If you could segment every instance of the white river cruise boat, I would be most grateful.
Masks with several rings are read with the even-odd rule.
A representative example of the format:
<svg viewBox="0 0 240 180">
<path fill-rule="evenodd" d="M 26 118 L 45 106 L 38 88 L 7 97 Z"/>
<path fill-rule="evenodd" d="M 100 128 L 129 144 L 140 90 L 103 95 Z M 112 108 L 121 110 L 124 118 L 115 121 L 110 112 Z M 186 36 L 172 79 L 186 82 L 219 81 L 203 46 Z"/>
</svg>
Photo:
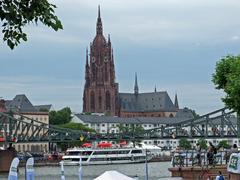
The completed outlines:
<svg viewBox="0 0 240 180">
<path fill-rule="evenodd" d="M 82 165 L 90 165 L 111 164 L 115 164 L 134 163 L 138 163 L 145 162 L 146 158 L 146 154 L 145 153 L 142 149 L 130 148 L 110 148 L 102 149 L 82 148 L 73 148 L 67 150 L 65 155 L 62 157 L 64 165 L 79 165 L 79 161 L 81 157 L 82 161 Z M 151 155 L 147 155 L 147 160 L 149 160 L 152 158 Z"/>
</svg>

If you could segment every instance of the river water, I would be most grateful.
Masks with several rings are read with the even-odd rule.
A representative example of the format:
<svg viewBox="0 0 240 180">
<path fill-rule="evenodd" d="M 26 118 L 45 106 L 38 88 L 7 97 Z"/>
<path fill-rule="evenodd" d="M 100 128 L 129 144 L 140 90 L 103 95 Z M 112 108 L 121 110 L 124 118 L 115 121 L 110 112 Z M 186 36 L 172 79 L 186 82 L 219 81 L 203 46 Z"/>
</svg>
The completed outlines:
<svg viewBox="0 0 240 180">
<path fill-rule="evenodd" d="M 139 180 L 144 180 L 145 174 L 145 166 L 144 162 L 139 164 L 130 164 L 108 165 L 99 165 L 83 166 L 83 180 L 92 180 L 100 175 L 106 171 L 111 170 L 116 170 L 128 176 L 134 177 L 136 174 L 139 178 Z M 158 180 L 159 178 L 170 177 L 170 172 L 169 174 L 168 168 L 172 166 L 171 165 L 170 162 L 152 162 L 148 164 L 149 180 Z M 46 166 L 44 167 L 35 167 L 36 180 L 60 180 L 60 166 Z M 76 166 L 66 166 L 64 167 L 65 173 L 65 179 L 68 180 L 78 180 L 78 167 Z M 25 180 L 24 174 L 24 168 L 20 168 L 19 171 L 19 180 Z M 3 180 L 7 179 L 7 175 L 1 175 L 0 173 L 0 179 Z"/>
</svg>

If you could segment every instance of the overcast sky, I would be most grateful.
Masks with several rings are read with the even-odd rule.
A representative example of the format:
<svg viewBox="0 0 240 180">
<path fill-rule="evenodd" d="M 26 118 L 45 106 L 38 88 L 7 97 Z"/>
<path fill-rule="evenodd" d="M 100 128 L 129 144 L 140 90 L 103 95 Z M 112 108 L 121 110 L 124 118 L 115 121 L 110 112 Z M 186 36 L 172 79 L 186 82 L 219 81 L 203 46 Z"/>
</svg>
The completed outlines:
<svg viewBox="0 0 240 180">
<path fill-rule="evenodd" d="M 67 106 L 71 107 L 74 112 L 82 112 L 82 100 L 84 81 L 85 49 L 94 38 L 98 5 L 100 4 L 105 38 L 110 33 L 114 52 L 115 64 L 117 81 L 120 85 L 120 92 L 133 92 L 134 80 L 134 73 L 137 72 L 140 92 L 154 91 L 155 84 L 158 91 L 167 91 L 174 101 L 174 93 L 178 94 L 180 106 L 195 109 L 198 113 L 203 114 L 224 107 L 221 98 L 224 94 L 214 88 L 211 79 L 216 63 L 220 58 L 229 54 L 238 55 L 240 48 L 240 0 L 234 0 L 148 0 L 59 0 L 51 1 L 58 6 L 56 13 L 62 21 L 65 30 L 56 32 L 42 25 L 36 26 L 31 25 L 25 28 L 29 35 L 28 42 L 24 42 L 12 51 L 1 41 L 0 50 L 0 97 L 11 99 L 17 94 L 26 94 L 33 104 L 52 104 L 57 109 Z"/>
</svg>

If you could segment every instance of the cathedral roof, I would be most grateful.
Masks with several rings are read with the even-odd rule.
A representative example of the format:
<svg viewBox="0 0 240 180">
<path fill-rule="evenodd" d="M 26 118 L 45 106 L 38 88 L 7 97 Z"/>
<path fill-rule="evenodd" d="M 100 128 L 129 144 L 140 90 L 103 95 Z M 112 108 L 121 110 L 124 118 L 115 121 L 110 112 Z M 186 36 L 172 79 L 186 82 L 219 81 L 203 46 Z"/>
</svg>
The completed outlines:
<svg viewBox="0 0 240 180">
<path fill-rule="evenodd" d="M 162 92 L 140 93 L 136 95 L 131 93 L 119 93 L 121 110 L 127 112 L 147 112 L 166 111 L 176 111 L 176 109 L 174 105 L 167 92 L 166 91 L 162 91 Z"/>
</svg>

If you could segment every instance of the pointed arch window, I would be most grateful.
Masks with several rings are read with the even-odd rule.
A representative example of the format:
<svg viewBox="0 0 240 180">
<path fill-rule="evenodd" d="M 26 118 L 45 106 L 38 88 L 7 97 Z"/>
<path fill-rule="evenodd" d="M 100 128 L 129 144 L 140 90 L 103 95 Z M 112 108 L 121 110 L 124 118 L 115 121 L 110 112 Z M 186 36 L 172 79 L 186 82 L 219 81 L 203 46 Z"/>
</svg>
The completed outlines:
<svg viewBox="0 0 240 180">
<path fill-rule="evenodd" d="M 99 103 L 99 109 L 102 109 L 102 99 L 101 94 L 98 99 Z"/>
<path fill-rule="evenodd" d="M 95 112 L 95 95 L 93 91 L 92 91 L 90 95 L 90 102 L 91 112 Z"/>
<path fill-rule="evenodd" d="M 92 66 L 92 67 L 93 80 L 96 80 L 96 67 L 94 63 Z"/>
<path fill-rule="evenodd" d="M 106 110 L 111 110 L 111 96 L 109 91 L 106 91 Z"/>
<path fill-rule="evenodd" d="M 108 69 L 106 64 L 105 66 L 105 73 L 104 71 L 105 77 L 105 81 L 108 81 Z"/>
</svg>

